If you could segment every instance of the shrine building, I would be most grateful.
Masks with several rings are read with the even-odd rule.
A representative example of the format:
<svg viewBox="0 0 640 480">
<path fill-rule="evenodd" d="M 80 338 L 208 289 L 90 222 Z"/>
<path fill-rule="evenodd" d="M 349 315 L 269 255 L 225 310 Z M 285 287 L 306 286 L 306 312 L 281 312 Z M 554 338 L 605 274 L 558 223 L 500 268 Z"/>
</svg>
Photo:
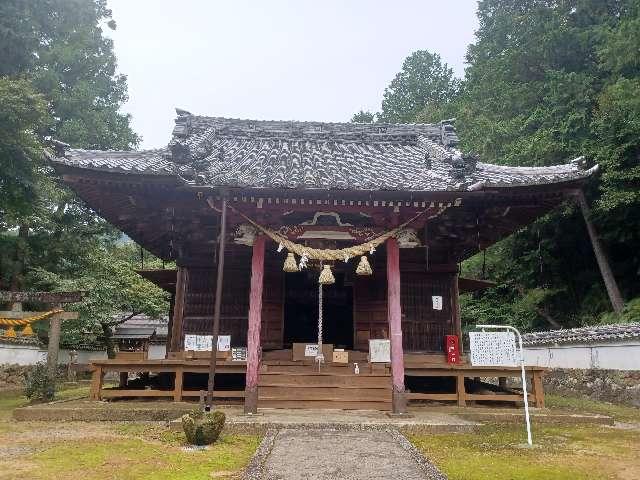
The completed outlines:
<svg viewBox="0 0 640 480">
<path fill-rule="evenodd" d="M 203 395 L 210 354 L 195 347 L 197 340 L 213 334 L 217 306 L 220 336 L 229 336 L 230 351 L 219 351 L 215 369 L 215 400 L 243 402 L 248 413 L 265 407 L 371 409 L 405 411 L 408 402 L 433 400 L 463 405 L 472 401 L 518 401 L 518 391 L 477 389 L 473 378 L 519 376 L 519 368 L 472 368 L 462 348 L 459 293 L 485 287 L 488 282 L 459 278 L 460 263 L 575 197 L 597 167 L 588 169 L 581 158 L 551 167 L 514 167 L 489 164 L 458 149 L 458 138 L 451 122 L 432 124 L 371 124 L 241 120 L 199 116 L 178 109 L 175 127 L 167 148 L 139 151 L 95 151 L 71 149 L 59 143 L 51 160 L 60 177 L 97 213 L 155 255 L 178 268 L 139 273 L 172 294 L 166 360 L 152 360 L 133 353 L 95 362 L 92 398 L 155 396 L 181 400 Z M 119 388 L 105 389 L 101 380 L 106 371 L 153 373 L 160 379 L 149 389 L 128 385 L 125 374 Z M 541 367 L 528 368 L 533 381 L 532 401 L 543 406 Z M 451 342 L 459 358 L 447 359 L 444 340 Z"/>
</svg>

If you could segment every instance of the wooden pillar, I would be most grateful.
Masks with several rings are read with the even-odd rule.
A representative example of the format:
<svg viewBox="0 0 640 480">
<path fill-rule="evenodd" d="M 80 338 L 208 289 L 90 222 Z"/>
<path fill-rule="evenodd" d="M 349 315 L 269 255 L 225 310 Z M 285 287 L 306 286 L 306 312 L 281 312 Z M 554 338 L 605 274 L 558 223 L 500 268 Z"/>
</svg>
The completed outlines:
<svg viewBox="0 0 640 480">
<path fill-rule="evenodd" d="M 532 376 L 532 386 L 535 405 L 538 408 L 545 408 L 544 391 L 542 379 L 542 372 L 538 370 L 534 370 Z"/>
<path fill-rule="evenodd" d="M 59 353 L 59 348 L 61 329 L 61 319 L 59 314 L 55 314 L 50 317 L 50 325 L 48 339 L 47 370 L 50 379 L 55 385 Z M 60 305 L 56 305 L 56 308 L 60 308 Z"/>
<path fill-rule="evenodd" d="M 92 375 L 90 394 L 90 400 L 101 400 L 101 392 L 103 383 L 104 375 L 103 370 L 101 366 L 95 366 L 93 370 Z"/>
<path fill-rule="evenodd" d="M 171 295 L 171 299 L 169 305 L 168 318 L 169 318 L 167 327 L 168 333 L 167 331 L 167 336 L 165 352 L 165 359 L 169 358 L 169 352 L 171 351 L 171 347 L 173 343 L 172 337 L 173 323 L 173 319 L 175 304 L 175 292 Z"/>
<path fill-rule="evenodd" d="M 606 255 L 591 219 L 591 212 L 584 195 L 584 191 L 580 190 L 576 193 L 577 201 L 580 207 L 587 229 L 598 265 L 611 303 L 615 312 L 620 314 L 623 309 L 624 302 L 609 263 Z"/>
<path fill-rule="evenodd" d="M 404 382 L 404 362 L 401 319 L 400 277 L 399 260 L 399 249 L 397 241 L 394 237 L 386 241 L 387 255 L 387 261 L 388 315 L 391 349 L 392 393 L 392 402 L 393 414 L 406 413 L 406 398 Z"/>
<path fill-rule="evenodd" d="M 256 237 L 254 242 L 252 256 L 248 322 L 247 349 L 246 382 L 245 395 L 244 412 L 253 414 L 257 413 L 259 371 L 261 344 L 260 338 L 261 328 L 262 295 L 263 291 L 264 265 L 265 242 L 266 238 L 262 235 Z"/>
<path fill-rule="evenodd" d="M 459 343 L 459 350 L 461 355 L 463 352 L 463 340 L 462 336 L 461 315 L 460 311 L 459 290 L 459 275 L 457 272 L 453 277 L 452 290 L 451 288 L 452 303 L 452 313 L 454 330 L 454 334 L 458 337 Z"/>
<path fill-rule="evenodd" d="M 175 372 L 174 385 L 174 401 L 178 402 L 182 400 L 183 386 L 184 372 L 183 367 L 177 367 Z"/>
<path fill-rule="evenodd" d="M 465 407 L 466 405 L 465 377 L 463 373 L 459 372 L 456 377 L 456 384 L 457 402 L 458 406 Z"/>
<path fill-rule="evenodd" d="M 217 345 L 219 333 L 222 296 L 222 291 L 224 276 L 225 244 L 226 236 L 227 210 L 227 199 L 223 195 L 222 202 L 218 248 L 215 300 L 212 334 L 212 347 L 209 368 L 208 384 L 207 393 L 206 410 L 211 410 L 213 402 L 213 393 L 215 385 L 215 377 L 217 358 Z"/>
<path fill-rule="evenodd" d="M 181 350 L 182 344 L 182 336 L 185 298 L 187 285 L 187 268 L 179 266 L 177 268 L 176 289 L 173 314 L 172 319 L 171 339 L 170 350 L 174 352 Z"/>
</svg>

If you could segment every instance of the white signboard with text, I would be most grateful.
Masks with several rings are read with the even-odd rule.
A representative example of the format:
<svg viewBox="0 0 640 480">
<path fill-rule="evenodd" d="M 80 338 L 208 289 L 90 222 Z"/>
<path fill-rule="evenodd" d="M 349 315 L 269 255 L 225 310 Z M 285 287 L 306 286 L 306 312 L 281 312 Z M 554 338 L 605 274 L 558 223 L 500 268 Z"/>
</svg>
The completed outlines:
<svg viewBox="0 0 640 480">
<path fill-rule="evenodd" d="M 389 363 L 391 360 L 390 355 L 391 349 L 390 344 L 390 340 L 386 339 L 370 339 L 369 342 L 369 352 L 370 362 L 375 363 Z"/>
<path fill-rule="evenodd" d="M 306 345 L 305 346 L 305 357 L 316 357 L 318 354 L 318 345 L 316 344 L 308 344 Z"/>
<path fill-rule="evenodd" d="M 184 346 L 185 351 L 211 351 L 212 347 L 212 335 L 185 335 Z M 230 343 L 231 337 L 228 335 L 218 335 L 218 351 L 230 351 Z"/>
<path fill-rule="evenodd" d="M 519 366 L 519 361 L 518 352 L 516 346 L 515 334 L 510 331 L 504 331 L 500 332 L 469 332 L 470 346 L 470 358 L 472 366 Z"/>
</svg>

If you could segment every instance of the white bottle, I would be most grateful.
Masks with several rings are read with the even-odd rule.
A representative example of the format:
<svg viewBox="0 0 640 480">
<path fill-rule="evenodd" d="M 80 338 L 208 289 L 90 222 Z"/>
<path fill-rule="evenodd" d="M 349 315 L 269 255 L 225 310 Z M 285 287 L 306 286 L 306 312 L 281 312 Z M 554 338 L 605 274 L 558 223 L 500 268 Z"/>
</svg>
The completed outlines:
<svg viewBox="0 0 640 480">
<path fill-rule="evenodd" d="M 360 371 L 359 367 L 357 363 L 354 363 L 354 373 L 357 375 L 359 375 Z"/>
</svg>

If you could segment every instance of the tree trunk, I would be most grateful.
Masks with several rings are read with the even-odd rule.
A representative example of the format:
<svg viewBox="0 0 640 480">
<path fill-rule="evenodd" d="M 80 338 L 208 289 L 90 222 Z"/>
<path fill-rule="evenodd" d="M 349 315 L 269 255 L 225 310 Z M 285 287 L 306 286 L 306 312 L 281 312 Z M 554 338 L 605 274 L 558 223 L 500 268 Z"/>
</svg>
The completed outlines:
<svg viewBox="0 0 640 480">
<path fill-rule="evenodd" d="M 14 258 L 14 264 L 9 289 L 11 291 L 19 291 L 23 290 L 25 263 L 29 232 L 29 225 L 25 223 L 21 223 L 19 226 Z M 14 308 L 12 304 L 10 308 Z"/>
<path fill-rule="evenodd" d="M 113 341 L 111 326 L 109 323 L 100 323 L 103 331 L 103 335 L 105 347 L 106 349 L 108 359 L 115 359 L 116 355 L 115 347 Z"/>
<path fill-rule="evenodd" d="M 584 191 L 580 190 L 576 194 L 577 201 L 584 219 L 598 265 L 611 303 L 616 313 L 621 313 L 624 307 L 624 302 L 611 268 L 606 254 L 598 236 L 594 225 L 591 220 L 591 212 L 584 195 Z"/>
</svg>

